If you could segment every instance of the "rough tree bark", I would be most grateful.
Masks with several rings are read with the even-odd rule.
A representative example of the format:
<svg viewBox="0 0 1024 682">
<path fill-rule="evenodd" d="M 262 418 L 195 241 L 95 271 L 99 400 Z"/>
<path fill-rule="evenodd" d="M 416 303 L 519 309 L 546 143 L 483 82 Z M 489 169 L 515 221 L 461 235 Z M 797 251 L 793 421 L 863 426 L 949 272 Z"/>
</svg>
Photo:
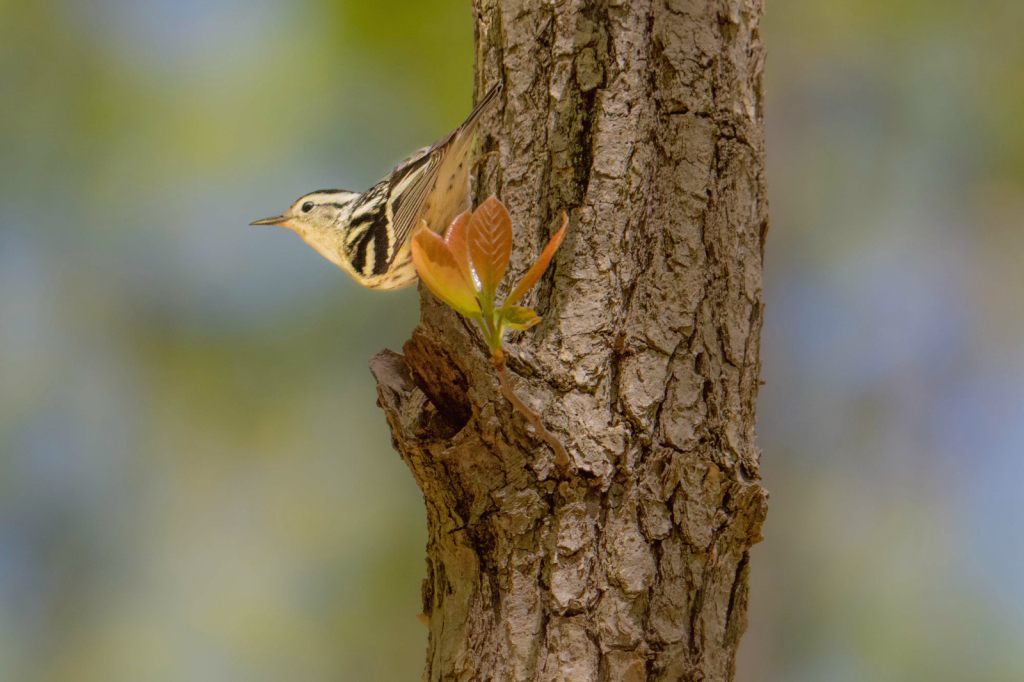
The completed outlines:
<svg viewBox="0 0 1024 682">
<path fill-rule="evenodd" d="M 503 106 L 485 125 L 484 150 L 498 151 L 481 165 L 477 200 L 495 191 L 512 213 L 516 236 L 511 272 L 518 277 L 538 254 L 565 210 L 571 215 L 568 235 L 532 301 L 544 318 L 539 327 L 511 339 L 509 365 L 515 389 L 568 448 L 574 467 L 566 476 L 553 469 L 551 452 L 500 394 L 481 336 L 422 289 L 422 322 L 400 355 L 384 351 L 371 362 L 395 445 L 424 492 L 430 533 L 423 598 L 430 631 L 425 680 L 732 680 L 738 641 L 746 626 L 750 546 L 758 542 L 768 494 L 757 485 L 759 452 L 754 444 L 755 402 L 758 390 L 762 255 L 767 223 L 761 88 L 760 0 L 475 0 L 477 94 L 500 79 L 505 85 Z"/>
</svg>

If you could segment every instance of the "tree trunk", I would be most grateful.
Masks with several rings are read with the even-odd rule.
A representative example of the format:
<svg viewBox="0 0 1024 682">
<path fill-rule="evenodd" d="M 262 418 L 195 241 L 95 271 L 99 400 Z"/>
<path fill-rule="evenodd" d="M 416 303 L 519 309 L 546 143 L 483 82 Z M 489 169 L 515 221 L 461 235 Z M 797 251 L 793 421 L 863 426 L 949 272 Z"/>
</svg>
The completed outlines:
<svg viewBox="0 0 1024 682">
<path fill-rule="evenodd" d="M 510 272 L 518 277 L 536 257 L 566 211 L 571 216 L 567 237 L 531 300 L 544 321 L 508 342 L 511 385 L 566 446 L 574 465 L 567 474 L 554 469 L 552 452 L 502 396 L 480 334 L 422 288 L 422 320 L 401 356 L 385 350 L 371 362 L 394 442 L 425 495 L 429 534 L 424 610 L 430 621 L 426 680 L 732 680 L 739 638 L 746 627 L 750 546 L 759 541 L 768 494 L 757 485 L 759 452 L 754 444 L 761 318 L 761 267 L 767 222 L 761 87 L 763 52 L 758 33 L 761 0 L 475 0 L 477 94 L 501 80 L 504 102 L 483 126 L 482 149 L 498 151 L 480 165 L 476 199 L 496 191 L 513 216 L 516 242 Z"/>
</svg>

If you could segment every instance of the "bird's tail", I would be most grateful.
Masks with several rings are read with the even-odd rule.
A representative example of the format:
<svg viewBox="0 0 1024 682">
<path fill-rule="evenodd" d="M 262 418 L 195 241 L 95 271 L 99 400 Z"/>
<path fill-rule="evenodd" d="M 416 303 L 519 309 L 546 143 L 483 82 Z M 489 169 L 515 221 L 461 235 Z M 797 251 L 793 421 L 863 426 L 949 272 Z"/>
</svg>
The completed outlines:
<svg viewBox="0 0 1024 682">
<path fill-rule="evenodd" d="M 453 130 L 444 138 L 435 143 L 429 151 L 437 150 L 454 143 L 456 139 L 467 138 L 471 141 L 474 130 L 482 115 L 499 100 L 499 96 L 502 91 L 502 85 L 500 81 L 488 91 L 461 125 Z"/>
<path fill-rule="evenodd" d="M 502 84 L 499 80 L 484 96 L 459 128 L 460 133 L 471 129 L 478 121 L 481 115 L 491 106 L 497 102 L 502 90 Z"/>
</svg>

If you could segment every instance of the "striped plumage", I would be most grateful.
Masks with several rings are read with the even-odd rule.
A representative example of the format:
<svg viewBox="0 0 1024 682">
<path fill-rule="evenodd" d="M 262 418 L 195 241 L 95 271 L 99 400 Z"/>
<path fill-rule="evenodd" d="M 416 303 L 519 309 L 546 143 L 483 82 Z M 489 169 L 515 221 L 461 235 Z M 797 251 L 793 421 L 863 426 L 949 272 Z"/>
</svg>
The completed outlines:
<svg viewBox="0 0 1024 682">
<path fill-rule="evenodd" d="M 322 190 L 305 195 L 293 204 L 285 214 L 252 223 L 281 225 L 297 231 L 307 243 L 347 272 L 363 286 L 374 289 L 397 289 L 415 282 L 416 274 L 411 260 L 410 237 L 413 229 L 424 220 L 433 231 L 442 232 L 459 213 L 470 207 L 470 158 L 477 125 L 482 114 L 497 101 L 502 87 L 498 84 L 487 93 L 463 124 L 433 145 L 422 149 L 400 164 L 386 177 L 361 194 L 342 190 Z"/>
</svg>

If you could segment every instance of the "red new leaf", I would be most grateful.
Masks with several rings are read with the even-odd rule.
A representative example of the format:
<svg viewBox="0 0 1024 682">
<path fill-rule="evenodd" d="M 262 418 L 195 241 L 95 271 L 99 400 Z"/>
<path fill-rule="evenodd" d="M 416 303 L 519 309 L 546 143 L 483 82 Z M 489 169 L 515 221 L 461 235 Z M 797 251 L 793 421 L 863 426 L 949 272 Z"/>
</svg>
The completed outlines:
<svg viewBox="0 0 1024 682">
<path fill-rule="evenodd" d="M 413 234 L 411 248 L 413 260 L 420 278 L 429 289 L 440 299 L 465 317 L 479 317 L 481 311 L 474 290 L 467 281 L 453 254 L 442 237 L 428 229 L 425 223 Z"/>
<path fill-rule="evenodd" d="M 480 289 L 475 279 L 470 260 L 468 233 L 468 228 L 471 212 L 467 211 L 455 217 L 445 237 L 445 241 L 454 257 L 468 284 L 475 290 Z"/>
<path fill-rule="evenodd" d="M 504 302 L 505 307 L 513 306 L 537 283 L 546 270 L 555 252 L 563 240 L 567 225 L 568 219 L 567 215 L 563 212 L 561 229 L 553 236 L 536 262 L 527 272 Z"/>
<path fill-rule="evenodd" d="M 493 195 L 475 209 L 469 220 L 468 229 L 468 239 L 470 259 L 478 280 L 482 294 L 492 302 L 498 285 L 503 278 L 509 262 L 512 244 L 512 230 L 511 219 L 505 206 Z"/>
</svg>

